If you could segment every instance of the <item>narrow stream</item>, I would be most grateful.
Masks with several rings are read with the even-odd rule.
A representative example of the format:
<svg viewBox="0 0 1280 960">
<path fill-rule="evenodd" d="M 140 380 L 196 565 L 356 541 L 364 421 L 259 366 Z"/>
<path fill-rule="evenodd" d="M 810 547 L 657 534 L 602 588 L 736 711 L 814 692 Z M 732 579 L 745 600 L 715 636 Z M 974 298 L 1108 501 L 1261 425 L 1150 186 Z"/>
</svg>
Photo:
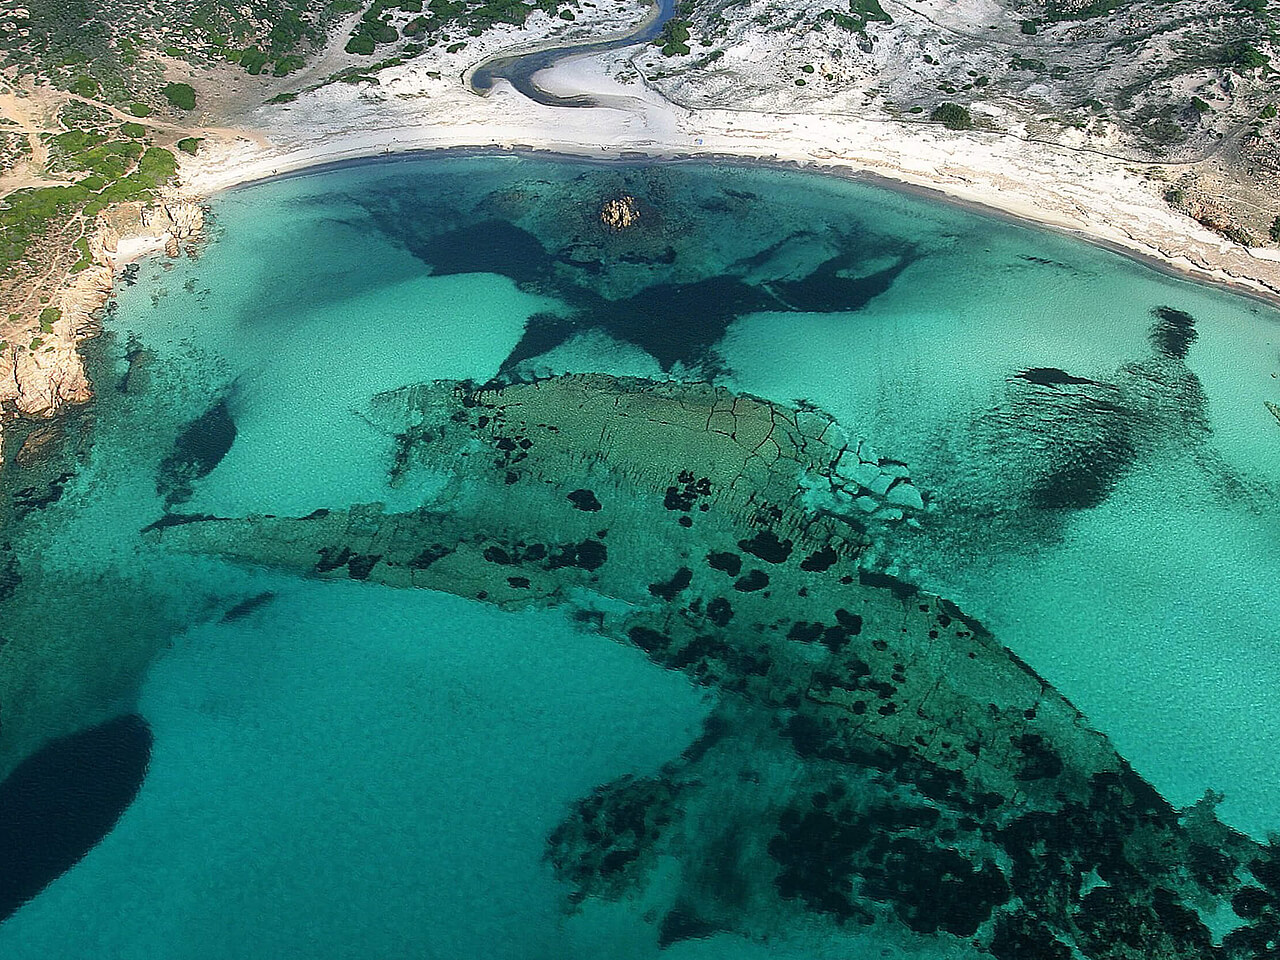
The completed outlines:
<svg viewBox="0 0 1280 960">
<path fill-rule="evenodd" d="M 550 67 L 564 57 L 605 51 L 650 42 L 658 36 L 675 12 L 675 0 L 657 0 L 657 14 L 647 19 L 632 33 L 609 41 L 568 44 L 519 55 L 496 58 L 481 65 L 471 75 L 470 82 L 473 90 L 483 95 L 491 90 L 496 80 L 506 80 L 521 94 L 543 105 L 562 107 L 589 107 L 598 105 L 593 98 L 583 95 L 564 97 L 548 93 L 537 86 L 533 79 L 537 73 Z"/>
</svg>

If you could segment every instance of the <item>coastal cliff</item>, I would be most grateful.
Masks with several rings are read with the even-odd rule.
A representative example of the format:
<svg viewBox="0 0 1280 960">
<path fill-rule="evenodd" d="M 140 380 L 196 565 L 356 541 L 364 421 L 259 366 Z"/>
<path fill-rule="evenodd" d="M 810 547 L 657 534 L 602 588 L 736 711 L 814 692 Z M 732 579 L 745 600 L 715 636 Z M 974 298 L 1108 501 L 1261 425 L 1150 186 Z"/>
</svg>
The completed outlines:
<svg viewBox="0 0 1280 960">
<path fill-rule="evenodd" d="M 182 244 L 196 239 L 203 231 L 204 211 L 196 201 L 174 199 L 153 204 L 128 203 L 100 214 L 88 242 L 90 264 L 69 277 L 49 307 L 22 319 L 7 332 L 0 354 L 0 468 L 4 465 L 3 429 L 6 421 L 19 417 L 34 420 L 51 419 L 66 407 L 84 403 L 92 399 L 92 388 L 79 347 L 83 341 L 100 331 L 97 314 L 112 294 L 115 270 L 138 255 L 161 250 L 169 257 L 179 256 Z"/>
</svg>

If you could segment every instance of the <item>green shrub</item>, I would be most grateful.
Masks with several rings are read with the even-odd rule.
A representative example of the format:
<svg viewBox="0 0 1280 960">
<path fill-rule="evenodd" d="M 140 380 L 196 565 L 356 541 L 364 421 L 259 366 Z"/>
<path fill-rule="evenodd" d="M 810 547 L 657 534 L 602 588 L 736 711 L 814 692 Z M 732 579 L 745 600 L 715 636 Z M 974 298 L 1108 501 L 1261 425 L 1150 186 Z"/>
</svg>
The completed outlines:
<svg viewBox="0 0 1280 960">
<path fill-rule="evenodd" d="M 1223 47 L 1220 54 L 1220 62 L 1227 66 L 1245 70 L 1269 66 L 1270 58 L 1252 45 L 1242 40 L 1238 40 Z"/>
<path fill-rule="evenodd" d="M 930 117 L 931 121 L 940 122 L 948 129 L 955 130 L 967 130 L 973 127 L 972 117 L 968 109 L 955 103 L 946 102 L 935 108 Z"/>
<path fill-rule="evenodd" d="M 90 252 L 87 238 L 81 236 L 73 245 L 73 249 L 80 255 L 76 262 L 70 269 L 73 274 L 81 271 L 92 265 L 93 260 Z"/>
<path fill-rule="evenodd" d="M 1277 115 L 1277 107 L 1275 103 L 1270 103 L 1264 106 L 1259 116 L 1263 119 L 1274 119 Z"/>
<path fill-rule="evenodd" d="M 673 18 L 667 22 L 661 34 L 653 41 L 654 45 L 660 47 L 664 56 L 688 55 L 691 51 L 686 42 L 690 39 L 690 28 L 693 24 L 689 21 Z"/>
<path fill-rule="evenodd" d="M 50 306 L 43 309 L 39 316 L 39 321 L 42 333 L 46 335 L 52 334 L 53 330 L 53 324 L 57 322 L 61 319 L 62 313 L 59 308 Z"/>
<path fill-rule="evenodd" d="M 123 122 L 120 127 L 121 134 L 132 139 L 140 139 L 144 137 L 146 133 L 146 128 L 141 124 L 130 122 Z"/>
<path fill-rule="evenodd" d="M 296 55 L 287 55 L 279 58 L 276 62 L 272 72 L 273 76 L 280 77 L 288 74 L 301 68 L 305 61 L 303 57 Z"/>
<path fill-rule="evenodd" d="M 106 138 L 102 134 L 92 133 L 77 129 L 72 129 L 59 134 L 53 137 L 50 143 L 60 151 L 70 154 L 80 153 L 103 142 Z"/>
<path fill-rule="evenodd" d="M 192 156 L 196 155 L 200 141 L 200 138 L 188 137 L 179 140 L 176 145 L 179 150 L 187 154 Z"/>
<path fill-rule="evenodd" d="M 1038 21 L 1033 19 L 1029 20 L 1023 19 L 1020 24 L 1021 33 L 1028 35 L 1035 35 L 1038 31 Z"/>
<path fill-rule="evenodd" d="M 269 98 L 265 103 L 270 105 L 289 103 L 295 101 L 299 95 L 297 92 L 285 92 Z"/>
<path fill-rule="evenodd" d="M 239 64 L 249 73 L 255 76 L 260 75 L 269 60 L 268 55 L 256 47 L 248 47 L 240 53 Z"/>
<path fill-rule="evenodd" d="M 194 89 L 187 83 L 168 83 L 162 92 L 169 103 L 176 108 L 184 110 L 194 110 L 196 100 Z"/>
<path fill-rule="evenodd" d="M 354 35 L 350 38 L 344 48 L 347 53 L 365 56 L 373 54 L 375 47 L 375 41 L 371 36 L 362 33 Z"/>
<path fill-rule="evenodd" d="M 136 102 L 129 106 L 129 112 L 134 116 L 140 118 L 146 118 L 151 112 L 151 108 L 146 103 Z"/>
<path fill-rule="evenodd" d="M 1277 216 L 1273 221 L 1269 229 L 1269 236 L 1272 242 L 1280 244 L 1280 216 Z"/>
<path fill-rule="evenodd" d="M 99 92 L 99 83 L 91 77 L 82 74 L 76 77 L 68 88 L 71 93 L 88 98 L 93 98 L 97 96 Z"/>
</svg>

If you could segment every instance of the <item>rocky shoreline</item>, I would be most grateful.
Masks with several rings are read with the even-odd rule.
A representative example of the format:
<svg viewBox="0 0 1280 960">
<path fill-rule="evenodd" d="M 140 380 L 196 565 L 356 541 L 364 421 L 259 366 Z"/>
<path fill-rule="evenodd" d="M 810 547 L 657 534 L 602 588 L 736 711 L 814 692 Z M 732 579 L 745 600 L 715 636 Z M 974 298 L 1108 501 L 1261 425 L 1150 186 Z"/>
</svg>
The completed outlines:
<svg viewBox="0 0 1280 960">
<path fill-rule="evenodd" d="M 35 421 L 50 421 L 67 408 L 91 401 L 94 392 L 80 349 L 83 342 L 101 331 L 98 313 L 111 297 L 116 272 L 127 263 L 144 254 L 162 251 L 168 257 L 180 256 L 183 245 L 195 242 L 203 233 L 204 211 L 198 200 L 173 197 L 150 204 L 133 203 L 120 205 L 101 214 L 88 241 L 91 264 L 68 278 L 51 304 L 26 331 L 22 342 L 5 343 L 0 352 L 0 469 L 5 465 L 4 426 L 18 418 Z M 34 457 L 54 433 L 38 430 L 30 432 L 12 457 L 18 462 Z"/>
</svg>

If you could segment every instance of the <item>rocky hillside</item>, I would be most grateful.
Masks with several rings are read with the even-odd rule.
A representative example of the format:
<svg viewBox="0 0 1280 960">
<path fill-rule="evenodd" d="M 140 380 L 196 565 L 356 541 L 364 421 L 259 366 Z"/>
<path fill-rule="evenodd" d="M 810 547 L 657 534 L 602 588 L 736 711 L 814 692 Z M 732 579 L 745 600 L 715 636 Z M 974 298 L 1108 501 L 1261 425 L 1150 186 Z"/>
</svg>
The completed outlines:
<svg viewBox="0 0 1280 960">
<path fill-rule="evenodd" d="M 772 111 L 821 110 L 986 130 L 1098 151 L 1126 160 L 1205 164 L 1202 174 L 1170 185 L 1169 201 L 1243 242 L 1266 242 L 1280 204 L 1274 184 L 1280 180 L 1280 33 L 1280 6 L 1268 0 L 866 0 L 686 0 L 661 41 L 633 61 L 647 79 L 671 99 L 693 107 L 733 106 Z"/>
</svg>

